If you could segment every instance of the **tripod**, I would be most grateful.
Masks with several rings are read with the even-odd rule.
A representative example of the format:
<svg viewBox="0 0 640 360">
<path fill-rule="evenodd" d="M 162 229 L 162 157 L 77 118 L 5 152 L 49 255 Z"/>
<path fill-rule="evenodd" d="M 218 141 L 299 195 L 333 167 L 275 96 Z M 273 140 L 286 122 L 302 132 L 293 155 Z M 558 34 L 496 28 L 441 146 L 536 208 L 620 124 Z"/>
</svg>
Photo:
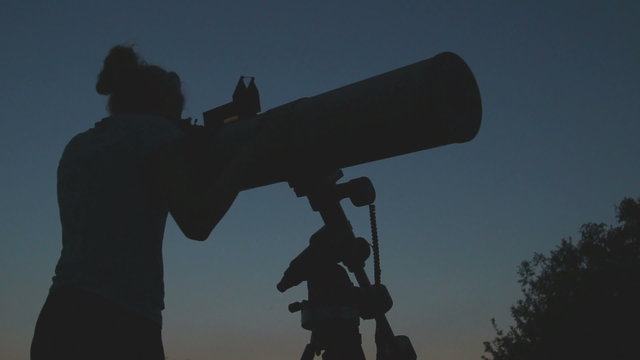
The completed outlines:
<svg viewBox="0 0 640 360">
<path fill-rule="evenodd" d="M 375 190 L 368 178 L 360 178 L 341 184 L 336 184 L 343 174 L 338 170 L 289 182 L 298 197 L 307 196 L 313 210 L 319 212 L 325 225 L 311 237 L 309 246 L 293 259 L 276 288 L 282 292 L 306 280 L 308 289 L 308 300 L 288 305 L 291 312 L 301 312 L 302 327 L 311 331 L 311 339 L 300 360 L 311 360 L 322 353 L 323 360 L 365 360 L 359 330 L 359 319 L 376 319 L 375 339 L 377 350 L 376 360 L 415 360 L 417 356 L 407 336 L 395 336 L 384 314 L 392 307 L 392 299 L 383 284 L 371 284 L 364 269 L 365 262 L 370 254 L 369 245 L 365 239 L 355 236 L 340 203 L 342 199 L 349 198 L 355 206 L 371 205 L 375 199 Z M 337 263 L 342 263 L 356 277 L 359 287 L 353 285 L 345 269 Z"/>
</svg>

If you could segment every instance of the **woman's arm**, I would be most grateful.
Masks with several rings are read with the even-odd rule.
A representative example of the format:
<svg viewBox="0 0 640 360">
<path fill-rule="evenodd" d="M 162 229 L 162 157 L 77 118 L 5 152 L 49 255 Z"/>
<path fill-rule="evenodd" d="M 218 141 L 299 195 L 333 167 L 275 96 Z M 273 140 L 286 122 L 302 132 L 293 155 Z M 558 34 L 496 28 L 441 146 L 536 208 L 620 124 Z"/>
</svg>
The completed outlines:
<svg viewBox="0 0 640 360">
<path fill-rule="evenodd" d="M 253 155 L 252 150 L 248 148 L 235 154 L 216 154 L 212 145 L 213 137 L 206 128 L 195 128 L 186 137 L 168 144 L 150 155 L 147 164 L 153 177 L 151 181 L 156 187 L 155 193 L 162 198 L 182 232 L 190 239 L 202 241 L 206 240 L 212 230 L 227 212 L 240 190 L 238 186 L 239 180 L 248 168 L 247 164 Z"/>
</svg>

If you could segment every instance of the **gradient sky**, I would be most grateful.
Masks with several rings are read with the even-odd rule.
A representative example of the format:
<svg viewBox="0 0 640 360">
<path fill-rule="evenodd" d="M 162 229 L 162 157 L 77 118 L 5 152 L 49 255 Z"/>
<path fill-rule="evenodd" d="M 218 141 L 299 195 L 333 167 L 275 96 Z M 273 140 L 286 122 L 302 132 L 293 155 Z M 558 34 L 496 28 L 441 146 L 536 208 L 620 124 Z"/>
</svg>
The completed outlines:
<svg viewBox="0 0 640 360">
<path fill-rule="evenodd" d="M 186 116 L 200 118 L 203 111 L 227 102 L 239 75 L 256 75 L 264 110 L 304 96 L 310 96 L 448 51 L 459 53 L 475 73 L 483 100 L 483 123 L 477 138 L 467 144 L 452 145 L 345 169 L 346 179 L 367 175 L 376 186 L 384 280 L 396 302 L 388 316 L 396 333 L 409 335 L 420 359 L 479 359 L 483 352 L 482 342 L 495 336 L 489 320 L 494 317 L 504 328 L 511 323 L 508 307 L 520 297 L 515 267 L 536 252 L 548 252 L 564 237 L 575 237 L 582 222 L 612 222 L 614 207 L 624 196 L 640 196 L 640 3 L 636 1 L 264 1 L 230 1 L 223 5 L 209 1 L 2 1 L 0 20 L 0 170 L 0 359 L 27 359 L 33 327 L 48 290 L 61 245 L 55 188 L 55 171 L 64 146 L 74 134 L 86 130 L 105 115 L 105 98 L 95 93 L 95 80 L 107 51 L 118 43 L 133 43 L 146 60 L 181 74 L 187 98 Z M 171 220 L 165 235 L 166 304 L 163 339 L 169 359 L 298 359 L 310 335 L 300 327 L 298 314 L 287 313 L 287 304 L 307 297 L 303 285 L 282 295 L 274 289 L 289 261 L 305 247 L 309 236 L 321 225 L 321 219 L 283 183 L 243 192 L 206 243 L 187 241 Z M 356 233 L 369 238 L 368 211 L 344 203 Z M 362 325 L 368 359 L 374 359 L 372 322 Z"/>
</svg>

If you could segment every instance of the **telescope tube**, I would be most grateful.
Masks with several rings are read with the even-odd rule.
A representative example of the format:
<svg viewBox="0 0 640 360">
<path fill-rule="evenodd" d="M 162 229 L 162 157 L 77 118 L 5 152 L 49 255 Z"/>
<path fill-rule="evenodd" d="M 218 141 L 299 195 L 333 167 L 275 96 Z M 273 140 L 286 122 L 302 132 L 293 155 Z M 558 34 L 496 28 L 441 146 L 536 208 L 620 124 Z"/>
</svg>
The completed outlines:
<svg viewBox="0 0 640 360">
<path fill-rule="evenodd" d="M 255 155 L 249 162 L 246 174 L 240 181 L 243 190 L 291 180 L 327 170 L 334 170 L 449 144 L 466 142 L 474 138 L 479 129 L 481 121 L 481 101 L 477 83 L 467 64 L 456 54 L 445 52 L 431 58 L 308 98 L 303 98 L 274 108 L 250 118 L 226 124 L 215 136 L 213 145 L 216 150 L 231 156 L 251 146 Z"/>
</svg>

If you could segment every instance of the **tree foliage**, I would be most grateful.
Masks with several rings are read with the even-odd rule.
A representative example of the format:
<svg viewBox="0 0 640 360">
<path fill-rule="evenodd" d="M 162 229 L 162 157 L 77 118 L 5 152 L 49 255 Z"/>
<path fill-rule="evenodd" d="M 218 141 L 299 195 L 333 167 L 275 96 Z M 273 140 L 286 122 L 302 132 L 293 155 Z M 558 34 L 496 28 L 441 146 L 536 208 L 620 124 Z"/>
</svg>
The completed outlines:
<svg viewBox="0 0 640 360">
<path fill-rule="evenodd" d="M 498 328 L 492 319 L 497 335 L 493 341 L 484 343 L 486 356 L 481 357 L 486 360 L 569 359 L 640 359 L 640 199 L 625 198 L 616 209 L 618 224 L 614 226 L 590 223 L 582 225 L 580 232 L 582 238 L 575 244 L 570 240 L 563 239 L 560 245 L 548 255 L 535 254 L 531 260 L 522 262 L 518 269 L 521 287 L 524 297 L 510 308 L 515 324 L 505 331 Z"/>
</svg>

